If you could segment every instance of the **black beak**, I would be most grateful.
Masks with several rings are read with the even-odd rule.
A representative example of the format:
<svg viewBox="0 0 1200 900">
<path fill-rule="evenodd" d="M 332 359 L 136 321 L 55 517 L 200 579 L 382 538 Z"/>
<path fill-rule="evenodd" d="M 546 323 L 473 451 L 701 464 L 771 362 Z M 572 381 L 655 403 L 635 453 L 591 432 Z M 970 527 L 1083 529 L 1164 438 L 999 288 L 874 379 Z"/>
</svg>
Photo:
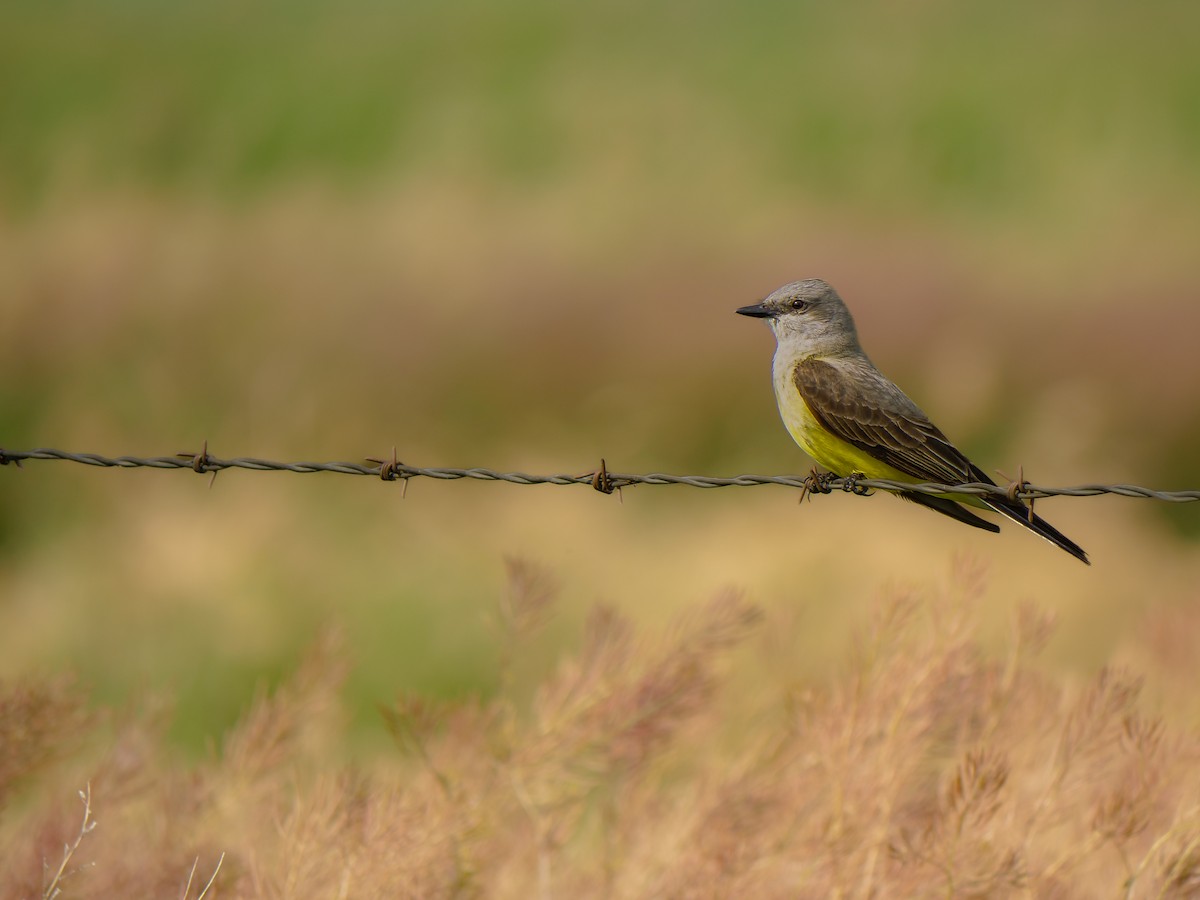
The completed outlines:
<svg viewBox="0 0 1200 900">
<path fill-rule="evenodd" d="M 745 316 L 759 318 L 773 318 L 776 314 L 774 310 L 765 306 L 762 302 L 737 309 L 736 313 Z"/>
</svg>

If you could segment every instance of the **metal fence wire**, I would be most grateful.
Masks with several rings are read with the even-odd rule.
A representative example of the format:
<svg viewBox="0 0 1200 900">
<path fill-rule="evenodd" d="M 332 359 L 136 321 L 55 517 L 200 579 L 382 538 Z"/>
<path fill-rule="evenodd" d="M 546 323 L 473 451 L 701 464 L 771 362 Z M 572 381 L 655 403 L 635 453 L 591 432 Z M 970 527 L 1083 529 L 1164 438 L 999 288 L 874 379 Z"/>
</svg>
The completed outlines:
<svg viewBox="0 0 1200 900">
<path fill-rule="evenodd" d="M 1059 496 L 1082 497 L 1108 494 L 1178 503 L 1200 500 L 1200 490 L 1167 491 L 1126 484 L 1087 484 L 1070 487 L 1048 487 L 1033 485 L 1020 478 L 1005 485 L 980 483 L 946 484 L 932 482 L 916 484 L 877 479 L 782 475 L 745 474 L 727 477 L 657 473 L 635 474 L 610 471 L 602 458 L 599 468 L 579 474 L 532 474 L 480 468 L 419 467 L 400 462 L 393 451 L 389 459 L 367 458 L 364 463 L 340 462 L 283 462 L 247 457 L 224 459 L 209 454 L 206 441 L 201 451 L 154 457 L 108 456 L 44 448 L 22 451 L 0 449 L 0 466 L 31 461 L 67 461 L 96 467 L 174 469 L 215 474 L 226 469 L 312 473 L 322 472 L 373 477 L 386 481 L 407 481 L 416 477 L 443 480 L 470 479 L 524 485 L 586 485 L 606 494 L 633 485 L 683 485 L 700 488 L 743 487 L 763 485 L 778 485 L 799 489 L 807 493 L 840 490 L 864 495 L 874 489 L 889 491 L 902 490 L 933 494 L 962 494 L 991 495 L 1030 500 Z"/>
</svg>

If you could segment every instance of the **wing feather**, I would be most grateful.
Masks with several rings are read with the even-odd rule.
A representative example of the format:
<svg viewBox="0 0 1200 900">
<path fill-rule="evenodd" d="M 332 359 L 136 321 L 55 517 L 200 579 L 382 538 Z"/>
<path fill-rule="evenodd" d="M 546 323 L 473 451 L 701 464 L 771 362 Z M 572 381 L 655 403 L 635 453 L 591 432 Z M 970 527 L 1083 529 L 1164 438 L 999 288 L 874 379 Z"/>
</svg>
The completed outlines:
<svg viewBox="0 0 1200 900">
<path fill-rule="evenodd" d="M 795 385 L 814 418 L 831 433 L 886 464 L 918 480 L 953 484 L 967 482 L 995 483 L 965 457 L 904 393 L 867 363 L 836 366 L 824 360 L 809 358 L 796 363 L 793 376 Z M 1087 564 L 1088 556 L 1080 547 L 1032 511 L 1022 502 L 1001 497 L 982 497 L 982 503 L 1031 530 Z M 1000 530 L 993 524 L 978 518 L 951 499 L 902 491 L 902 496 L 966 523 L 992 531 Z"/>
<path fill-rule="evenodd" d="M 816 357 L 799 361 L 794 370 L 794 383 L 813 416 L 831 433 L 875 458 L 916 479 L 946 483 L 990 480 L 967 459 L 902 391 L 871 367 L 837 366 Z"/>
</svg>

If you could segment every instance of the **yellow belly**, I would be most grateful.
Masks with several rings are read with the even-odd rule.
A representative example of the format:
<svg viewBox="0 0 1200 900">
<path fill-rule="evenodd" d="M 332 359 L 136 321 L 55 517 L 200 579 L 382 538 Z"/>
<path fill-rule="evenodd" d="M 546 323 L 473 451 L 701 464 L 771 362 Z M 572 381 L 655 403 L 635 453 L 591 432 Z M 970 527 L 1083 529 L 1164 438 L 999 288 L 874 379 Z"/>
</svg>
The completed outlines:
<svg viewBox="0 0 1200 900">
<path fill-rule="evenodd" d="M 789 397 L 780 399 L 779 407 L 784 424 L 797 444 L 820 465 L 836 475 L 844 477 L 854 473 L 873 479 L 915 483 L 922 481 L 872 457 L 863 451 L 827 431 L 819 424 L 798 393 L 794 389 Z M 986 504 L 976 495 L 957 494 L 945 494 L 946 498 L 972 507 L 986 508 Z"/>
<path fill-rule="evenodd" d="M 859 473 L 869 478 L 900 481 L 915 482 L 912 477 L 872 457 L 863 451 L 833 435 L 819 426 L 811 415 L 788 418 L 784 420 L 789 432 L 798 445 L 820 465 L 839 476 L 846 476 L 852 473 Z"/>
<path fill-rule="evenodd" d="M 910 482 L 917 482 L 914 478 L 874 458 L 862 450 L 827 431 L 817 421 L 794 386 L 785 382 L 776 392 L 781 417 L 787 429 L 797 444 L 820 465 L 839 476 L 846 476 L 852 473 L 859 473 L 869 478 Z"/>
<path fill-rule="evenodd" d="M 906 483 L 920 483 L 929 479 L 920 479 L 894 468 L 828 431 L 817 421 L 792 381 L 793 364 L 786 360 L 781 367 L 778 360 L 775 372 L 775 392 L 782 420 L 796 443 L 821 466 L 838 476 L 845 477 L 851 474 L 860 474 L 868 478 Z M 945 498 L 974 507 L 986 508 L 986 504 L 977 495 L 945 494 Z"/>
</svg>

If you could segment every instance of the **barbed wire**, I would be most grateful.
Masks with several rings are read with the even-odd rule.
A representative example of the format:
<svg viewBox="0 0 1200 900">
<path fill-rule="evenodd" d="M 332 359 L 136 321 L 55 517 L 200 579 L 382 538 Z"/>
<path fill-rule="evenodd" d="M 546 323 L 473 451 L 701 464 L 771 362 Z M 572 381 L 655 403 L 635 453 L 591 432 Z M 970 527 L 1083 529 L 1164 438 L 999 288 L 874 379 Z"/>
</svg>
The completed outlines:
<svg viewBox="0 0 1200 900">
<path fill-rule="evenodd" d="M 42 448 L 25 451 L 0 450 L 0 465 L 14 464 L 19 467 L 23 461 L 65 461 L 105 468 L 189 469 L 199 473 L 211 473 L 213 478 L 222 470 L 282 471 L 306 474 L 323 472 L 374 477 L 389 481 L 429 478 L 440 480 L 473 479 L 523 485 L 588 485 L 605 494 L 636 485 L 683 485 L 700 488 L 710 488 L 776 485 L 823 493 L 838 489 L 862 495 L 874 489 L 914 491 L 933 495 L 953 493 L 1032 500 L 1060 496 L 1076 497 L 1114 495 L 1178 503 L 1200 501 L 1200 490 L 1167 491 L 1126 484 L 1087 484 L 1071 487 L 1049 487 L 1032 485 L 1021 478 L 1004 486 L 982 483 L 947 484 L 934 482 L 916 484 L 878 479 L 788 475 L 767 476 L 750 474 L 722 477 L 660 473 L 636 474 L 611 472 L 602 458 L 598 469 L 579 474 L 538 475 L 519 472 L 501 472 L 486 468 L 417 467 L 398 461 L 393 448 L 391 459 L 366 458 L 365 463 L 337 462 L 281 462 L 249 457 L 222 459 L 209 454 L 206 441 L 201 451 L 154 457 L 119 456 L 115 457 Z"/>
</svg>

